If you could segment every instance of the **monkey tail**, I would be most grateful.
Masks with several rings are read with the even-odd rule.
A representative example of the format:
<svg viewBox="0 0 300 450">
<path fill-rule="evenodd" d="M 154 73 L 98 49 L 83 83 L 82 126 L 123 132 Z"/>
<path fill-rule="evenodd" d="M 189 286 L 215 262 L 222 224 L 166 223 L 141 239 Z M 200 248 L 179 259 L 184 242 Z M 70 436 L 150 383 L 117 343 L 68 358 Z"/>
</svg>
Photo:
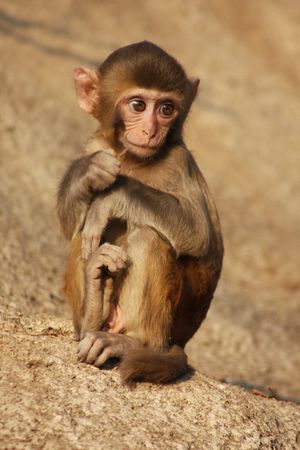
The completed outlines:
<svg viewBox="0 0 300 450">
<path fill-rule="evenodd" d="M 144 348 L 131 350 L 125 353 L 120 366 L 121 379 L 124 384 L 131 384 L 138 381 L 150 382 L 158 384 L 163 384 L 171 382 L 188 371 L 187 357 L 182 348 L 175 345 L 170 348 L 169 352 L 160 352 Z"/>
</svg>

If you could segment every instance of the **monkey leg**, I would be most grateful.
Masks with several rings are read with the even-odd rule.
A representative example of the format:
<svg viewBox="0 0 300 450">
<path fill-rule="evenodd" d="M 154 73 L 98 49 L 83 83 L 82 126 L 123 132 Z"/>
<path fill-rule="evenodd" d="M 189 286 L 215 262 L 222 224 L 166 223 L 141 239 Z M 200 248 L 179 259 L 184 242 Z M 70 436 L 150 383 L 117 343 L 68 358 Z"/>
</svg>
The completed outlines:
<svg viewBox="0 0 300 450">
<path fill-rule="evenodd" d="M 136 228 L 128 234 L 125 247 L 128 253 L 131 263 L 119 294 L 119 305 L 123 315 L 124 324 L 126 335 L 139 339 L 144 346 L 160 351 L 168 349 L 171 336 L 171 328 L 174 311 L 180 298 L 182 287 L 182 277 L 176 259 L 175 253 L 168 243 L 160 237 L 156 231 L 149 227 Z"/>
<path fill-rule="evenodd" d="M 122 359 L 120 368 L 122 380 L 127 383 L 134 381 L 148 381 L 158 383 L 169 382 L 187 371 L 187 360 L 183 350 L 186 343 L 197 330 L 205 317 L 219 276 L 220 267 L 209 261 L 205 263 L 193 258 L 188 257 L 177 260 L 170 246 L 151 228 L 144 227 L 135 229 L 126 235 L 126 242 L 122 239 L 130 258 L 131 263 L 125 274 L 117 273 L 119 290 L 117 291 L 119 308 L 126 334 L 120 334 L 112 329 L 108 332 L 91 330 L 80 342 L 78 350 L 79 360 L 100 367 L 110 358 L 115 357 Z M 74 312 L 74 320 L 81 324 L 84 311 L 84 280 L 80 254 L 81 244 L 80 239 L 73 242 L 67 273 L 78 276 L 70 279 L 65 290 L 72 294 L 69 299 Z M 97 262 L 93 268 L 99 269 Z M 116 242 L 112 235 L 110 241 Z"/>
<path fill-rule="evenodd" d="M 70 306 L 72 312 L 74 329 L 75 339 L 79 341 L 82 320 L 84 313 L 84 291 L 85 289 L 83 263 L 81 255 L 81 236 L 79 233 L 72 241 L 69 255 L 64 276 L 64 283 L 63 292 Z"/>
<path fill-rule="evenodd" d="M 171 334 L 171 343 L 178 345 L 183 348 L 199 328 L 205 318 L 211 302 L 220 275 L 221 265 L 212 259 L 209 261 L 202 261 L 198 259 L 190 257 L 185 257 L 180 260 L 182 270 L 184 287 L 173 318 Z"/>
<path fill-rule="evenodd" d="M 100 330 L 110 315 L 111 301 L 114 285 L 114 279 L 106 273 L 103 273 L 103 268 L 107 268 L 112 274 L 126 267 L 127 255 L 125 251 L 119 247 L 106 243 L 100 246 L 98 250 L 91 255 L 88 261 L 84 264 L 81 257 L 81 236 L 77 235 L 71 243 L 71 249 L 65 274 L 65 278 L 64 293 L 72 309 L 75 334 L 76 339 L 82 338 L 87 332 Z"/>
<path fill-rule="evenodd" d="M 186 357 L 182 349 L 176 346 L 169 349 L 173 316 L 182 291 L 182 278 L 180 268 L 176 260 L 175 254 L 168 243 L 163 240 L 155 231 L 147 227 L 133 229 L 127 236 L 126 248 L 131 262 L 119 290 L 118 303 L 120 309 L 125 330 L 125 335 L 100 332 L 88 333 L 80 343 L 78 349 L 80 361 L 92 364 L 98 367 L 105 363 L 110 357 L 116 357 L 122 360 L 120 368 L 123 381 L 127 382 L 136 381 L 151 381 L 157 383 L 164 383 L 176 378 L 187 370 L 187 362 Z"/>
<path fill-rule="evenodd" d="M 152 229 L 148 227 L 136 228 L 127 235 L 125 245 L 130 263 L 125 276 L 123 274 L 117 279 L 118 291 L 114 294 L 118 297 L 117 301 L 122 317 L 123 325 L 126 335 L 137 339 L 147 347 L 158 350 L 167 350 L 169 345 L 173 313 L 180 298 L 182 283 L 182 279 L 174 253 L 169 244 L 165 241 Z M 88 276 L 93 280 L 86 280 L 86 285 L 95 283 L 94 279 L 96 274 L 91 274 L 95 268 L 96 252 L 91 256 L 91 269 Z M 94 296 L 95 289 L 91 292 Z M 93 307 L 90 311 L 93 315 Z M 91 329 L 88 331 L 97 331 Z"/>
<path fill-rule="evenodd" d="M 110 315 L 111 308 L 111 303 L 114 287 L 114 281 L 112 277 L 105 275 L 104 270 L 107 269 L 109 273 L 114 274 L 126 268 L 128 259 L 127 254 L 122 248 L 108 243 L 104 243 L 93 253 L 89 257 L 84 267 L 85 277 L 85 296 L 84 300 L 85 306 L 85 310 L 81 330 L 81 339 L 88 332 L 101 330 Z"/>
</svg>

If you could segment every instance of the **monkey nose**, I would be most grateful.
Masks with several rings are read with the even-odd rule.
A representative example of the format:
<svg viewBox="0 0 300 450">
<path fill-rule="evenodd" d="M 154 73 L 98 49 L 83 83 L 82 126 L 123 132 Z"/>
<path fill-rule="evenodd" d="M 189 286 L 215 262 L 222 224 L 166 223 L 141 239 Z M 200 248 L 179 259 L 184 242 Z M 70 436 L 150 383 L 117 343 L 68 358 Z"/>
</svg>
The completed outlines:
<svg viewBox="0 0 300 450">
<path fill-rule="evenodd" d="M 150 133 L 145 130 L 141 131 L 147 136 L 150 135 L 148 134 Z"/>
</svg>

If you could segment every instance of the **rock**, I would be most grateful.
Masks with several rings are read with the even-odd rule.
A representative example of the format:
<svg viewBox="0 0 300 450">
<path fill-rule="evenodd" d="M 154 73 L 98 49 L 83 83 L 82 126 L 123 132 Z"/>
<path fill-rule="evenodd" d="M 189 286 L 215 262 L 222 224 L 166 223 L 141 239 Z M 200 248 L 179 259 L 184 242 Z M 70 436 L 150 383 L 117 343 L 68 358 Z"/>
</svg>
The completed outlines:
<svg viewBox="0 0 300 450">
<path fill-rule="evenodd" d="M 144 448 L 163 449 L 239 449 L 243 450 L 270 449 L 297 449 L 299 444 L 300 408 L 293 404 L 255 396 L 237 387 L 229 386 L 197 373 L 185 377 L 174 384 L 163 386 L 139 383 L 133 390 L 121 385 L 118 370 L 102 370 L 76 362 L 75 347 L 71 333 L 67 334 L 65 330 L 70 330 L 70 322 L 49 318 L 57 334 L 45 334 L 40 328 L 40 319 L 26 318 L 26 327 L 22 325 L 22 316 L 16 329 L 13 318 L 5 318 L 6 326 L 9 322 L 12 327 L 1 334 L 1 397 L 6 402 L 1 402 L 1 423 L 0 432 L 1 448 L 60 449 L 140 449 Z"/>
</svg>

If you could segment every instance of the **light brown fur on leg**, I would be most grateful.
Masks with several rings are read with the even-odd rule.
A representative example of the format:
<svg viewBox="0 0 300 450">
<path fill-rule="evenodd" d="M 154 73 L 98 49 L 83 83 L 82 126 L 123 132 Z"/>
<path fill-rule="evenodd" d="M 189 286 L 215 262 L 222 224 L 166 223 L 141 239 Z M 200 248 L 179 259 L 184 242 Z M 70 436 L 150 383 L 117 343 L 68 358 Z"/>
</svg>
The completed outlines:
<svg viewBox="0 0 300 450">
<path fill-rule="evenodd" d="M 76 339 L 82 338 L 86 333 L 101 330 L 109 316 L 110 316 L 115 284 L 115 277 L 110 276 L 106 273 L 101 274 L 101 268 L 99 271 L 99 278 L 94 279 L 87 271 L 87 262 L 82 261 L 82 238 L 79 232 L 71 243 L 71 247 L 64 278 L 64 286 L 63 291 L 70 305 L 72 312 Z M 109 239 L 118 243 L 122 241 L 123 228 L 119 229 L 112 227 L 106 235 Z"/>
<path fill-rule="evenodd" d="M 119 294 L 119 304 L 124 314 L 124 321 L 126 333 L 139 339 L 146 346 L 158 350 L 168 350 L 173 313 L 180 298 L 182 282 L 175 255 L 169 244 L 159 236 L 156 231 L 148 227 L 137 227 L 128 234 L 126 247 L 131 263 L 129 270 Z"/>
<path fill-rule="evenodd" d="M 128 253 L 131 263 L 126 275 L 117 276 L 115 281 L 119 286 L 115 293 L 118 306 L 122 312 L 125 330 L 125 334 L 136 340 L 136 346 L 124 336 L 116 334 L 99 333 L 89 344 L 90 336 L 83 342 L 84 346 L 94 345 L 95 339 L 99 341 L 99 354 L 95 361 L 104 360 L 102 354 L 105 350 L 106 358 L 115 356 L 121 359 L 120 369 L 122 380 L 126 383 L 137 381 L 150 381 L 156 383 L 165 383 L 171 381 L 186 372 L 188 367 L 183 347 L 197 329 L 205 317 L 218 276 L 217 267 L 212 267 L 210 263 L 204 264 L 194 258 L 177 259 L 169 244 L 152 229 L 148 227 L 138 227 L 117 239 L 114 233 L 109 234 L 110 241 L 122 242 Z M 75 326 L 80 329 L 82 317 L 84 316 L 84 286 L 83 265 L 81 259 L 81 239 L 76 237 L 72 244 L 65 280 L 65 292 L 73 311 Z M 213 271 L 216 275 L 212 276 Z"/>
</svg>

